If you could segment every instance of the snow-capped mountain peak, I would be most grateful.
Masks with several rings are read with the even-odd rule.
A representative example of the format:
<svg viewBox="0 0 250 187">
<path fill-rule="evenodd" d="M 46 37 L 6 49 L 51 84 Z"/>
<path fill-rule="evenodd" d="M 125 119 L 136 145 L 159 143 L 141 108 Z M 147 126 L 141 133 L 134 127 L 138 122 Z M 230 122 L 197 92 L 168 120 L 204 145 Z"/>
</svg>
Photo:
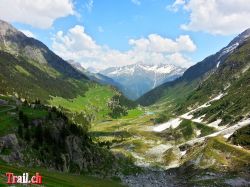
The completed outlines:
<svg viewBox="0 0 250 187">
<path fill-rule="evenodd" d="M 185 69 L 171 64 L 150 64 L 136 63 L 138 64 L 134 64 L 121 67 L 114 67 L 108 68 L 100 72 L 102 74 L 111 78 L 122 85 L 124 88 L 124 94 L 130 98 L 135 99 L 139 97 L 143 94 L 159 85 L 169 81 L 171 81 L 178 77 L 182 75 Z"/>
</svg>

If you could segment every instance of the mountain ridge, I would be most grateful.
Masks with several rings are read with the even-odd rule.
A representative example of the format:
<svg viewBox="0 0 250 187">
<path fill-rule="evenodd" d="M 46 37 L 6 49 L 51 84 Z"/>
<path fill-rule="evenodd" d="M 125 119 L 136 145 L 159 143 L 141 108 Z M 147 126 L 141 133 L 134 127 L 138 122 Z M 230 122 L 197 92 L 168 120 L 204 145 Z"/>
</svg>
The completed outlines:
<svg viewBox="0 0 250 187">
<path fill-rule="evenodd" d="M 78 79 L 85 78 L 83 79 L 88 79 L 85 75 L 80 72 L 75 70 L 73 67 L 60 57 L 57 55 L 52 51 L 44 44 L 38 40 L 33 38 L 28 37 L 20 31 L 19 31 L 7 22 L 0 20 L 0 50 L 3 50 L 13 55 L 18 56 L 19 56 L 20 53 L 26 57 L 27 57 L 42 64 L 47 64 L 51 66 L 53 68 L 69 77 L 72 77 Z"/>
<path fill-rule="evenodd" d="M 196 79 L 196 86 L 192 85 L 194 87 L 198 86 L 199 82 L 204 78 L 210 74 L 223 63 L 226 59 L 234 50 L 242 45 L 250 36 L 250 29 L 247 29 L 240 34 L 231 41 L 227 46 L 222 48 L 221 50 L 214 54 L 207 57 L 203 60 L 190 67 L 184 72 L 182 76 L 173 81 L 165 83 L 146 93 L 144 95 L 137 99 L 137 102 L 143 105 L 148 105 L 152 104 L 156 102 L 166 94 L 163 92 L 168 90 L 166 89 L 171 89 L 171 87 L 177 86 L 181 84 L 185 84 L 187 86 L 191 85 L 191 82 L 193 82 L 193 84 Z"/>
<path fill-rule="evenodd" d="M 131 99 L 135 99 L 137 98 L 144 93 L 165 82 L 167 82 L 173 80 L 182 75 L 184 68 L 178 67 L 174 65 L 170 64 L 149 64 L 137 63 L 139 64 L 135 64 L 119 67 L 111 67 L 99 72 L 99 73 L 111 78 L 123 86 L 122 92 L 128 97 Z"/>
</svg>

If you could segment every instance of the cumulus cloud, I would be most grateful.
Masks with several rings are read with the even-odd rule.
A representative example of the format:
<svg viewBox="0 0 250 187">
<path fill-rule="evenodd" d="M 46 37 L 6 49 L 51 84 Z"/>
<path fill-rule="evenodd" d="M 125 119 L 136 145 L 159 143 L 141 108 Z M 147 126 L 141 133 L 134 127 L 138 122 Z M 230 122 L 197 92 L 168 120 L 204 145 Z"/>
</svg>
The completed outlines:
<svg viewBox="0 0 250 187">
<path fill-rule="evenodd" d="M 186 51 L 187 52 L 192 52 L 196 50 L 196 46 L 188 35 L 182 35 L 178 37 L 175 41 L 171 39 L 167 38 L 164 38 L 159 35 L 155 34 L 151 34 L 147 37 L 149 38 L 144 38 L 136 40 L 132 39 L 129 40 L 129 44 L 133 46 L 135 50 L 140 51 L 154 52 L 163 53 L 170 53 Z"/>
<path fill-rule="evenodd" d="M 19 30 L 22 32 L 27 36 L 29 37 L 36 38 L 35 33 L 34 35 L 31 31 L 27 30 Z"/>
<path fill-rule="evenodd" d="M 1 14 L 0 15 L 0 19 L 2 19 L 11 22 L 18 22 L 28 24 L 33 26 L 39 28 L 45 29 L 51 27 L 56 19 L 61 17 L 65 17 L 69 15 L 73 15 L 75 14 L 74 7 L 72 0 L 16 0 L 1 0 L 0 10 Z"/>
<path fill-rule="evenodd" d="M 132 3 L 136 5 L 140 5 L 141 4 L 140 0 L 131 0 Z"/>
<path fill-rule="evenodd" d="M 86 67 L 94 67 L 99 69 L 103 69 L 112 66 L 122 66 L 137 63 L 157 64 L 158 63 L 169 63 L 181 66 L 186 67 L 192 64 L 192 61 L 183 54 L 184 53 L 192 52 L 197 48 L 189 36 L 185 35 L 180 36 L 174 40 L 167 38 L 161 36 L 156 34 L 152 34 L 145 38 L 133 39 L 129 39 L 130 50 L 123 52 L 111 48 L 107 46 L 102 46 L 97 44 L 92 37 L 87 34 L 83 26 L 77 25 L 70 29 L 65 33 L 61 31 L 57 32 L 53 39 L 52 45 L 52 49 L 59 55 L 65 59 L 71 59 L 78 62 L 82 63 Z"/>
<path fill-rule="evenodd" d="M 188 23 L 181 25 L 181 28 L 185 30 L 198 31 L 203 31 L 208 33 L 215 34 L 224 35 L 237 34 L 250 27 L 250 0 L 189 0 L 183 4 L 184 9 L 190 13 L 189 19 L 190 19 Z M 177 1 L 179 2 L 180 0 L 176 0 L 172 7 Z"/>
</svg>

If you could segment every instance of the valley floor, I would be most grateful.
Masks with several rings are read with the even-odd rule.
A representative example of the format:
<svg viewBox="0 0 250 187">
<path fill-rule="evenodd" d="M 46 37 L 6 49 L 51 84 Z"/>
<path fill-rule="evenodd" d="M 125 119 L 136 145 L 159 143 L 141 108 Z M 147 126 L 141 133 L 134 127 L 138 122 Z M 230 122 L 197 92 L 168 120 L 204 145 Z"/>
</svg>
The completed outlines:
<svg viewBox="0 0 250 187">
<path fill-rule="evenodd" d="M 153 118 L 155 119 L 157 111 L 150 111 L 146 108 L 137 108 L 138 111 L 136 115 L 129 115 L 120 119 L 100 122 L 92 126 L 91 133 L 97 142 L 110 142 L 110 148 L 114 153 L 118 155 L 121 153 L 130 157 L 133 158 L 135 164 L 143 168 L 147 172 L 143 174 L 137 174 L 136 176 L 122 177 L 123 181 L 130 186 L 142 186 L 142 184 L 150 186 L 168 186 L 175 185 L 175 172 L 165 172 L 172 170 L 169 168 L 176 168 L 181 165 L 189 158 L 191 153 L 188 149 L 188 147 L 203 143 L 208 139 L 214 137 L 218 137 L 222 138 L 222 142 L 226 142 L 230 135 L 231 135 L 237 130 L 245 126 L 250 125 L 250 119 L 244 119 L 232 125 L 219 126 L 220 120 L 211 123 L 201 120 L 204 116 L 194 119 L 192 115 L 193 110 L 185 114 L 179 116 L 161 124 L 154 124 Z M 178 131 L 184 132 L 183 137 L 178 139 L 168 138 L 170 132 L 180 132 Z M 209 106 L 214 101 L 220 99 L 224 95 L 220 95 L 197 108 L 203 108 Z M 250 151 L 239 146 L 229 145 L 236 149 L 242 149 L 249 157 Z M 183 128 L 186 124 L 187 125 L 193 128 L 191 134 Z M 250 184 L 249 181 L 245 181 L 243 180 L 242 184 Z M 208 178 L 212 177 L 208 174 Z M 207 176 L 205 173 L 203 177 Z M 237 184 L 237 179 L 235 179 Z M 238 182 L 240 183 L 240 178 Z"/>
</svg>

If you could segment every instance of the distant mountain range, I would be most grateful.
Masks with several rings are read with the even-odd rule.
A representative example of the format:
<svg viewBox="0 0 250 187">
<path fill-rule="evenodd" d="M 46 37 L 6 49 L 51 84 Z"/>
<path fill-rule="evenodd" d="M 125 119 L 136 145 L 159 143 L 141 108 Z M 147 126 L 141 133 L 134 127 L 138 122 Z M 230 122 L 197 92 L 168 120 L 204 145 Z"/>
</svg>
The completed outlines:
<svg viewBox="0 0 250 187">
<path fill-rule="evenodd" d="M 122 85 L 121 85 L 117 82 L 113 80 L 113 79 L 106 76 L 97 72 L 92 68 L 89 68 L 85 69 L 81 63 L 76 62 L 72 60 L 68 60 L 69 63 L 75 68 L 86 75 L 90 80 L 97 82 L 103 85 L 110 85 L 115 87 L 121 90 L 123 89 Z"/>
<path fill-rule="evenodd" d="M 128 98 L 132 99 L 136 99 L 145 93 L 163 83 L 171 81 L 181 76 L 183 73 L 185 69 L 180 67 L 175 66 L 170 64 L 159 64 L 155 65 L 143 64 L 132 64 L 134 65 L 130 65 L 121 67 L 114 67 L 108 68 L 102 71 L 100 71 L 100 74 L 104 75 L 111 78 L 122 86 L 121 90 Z"/>
</svg>

